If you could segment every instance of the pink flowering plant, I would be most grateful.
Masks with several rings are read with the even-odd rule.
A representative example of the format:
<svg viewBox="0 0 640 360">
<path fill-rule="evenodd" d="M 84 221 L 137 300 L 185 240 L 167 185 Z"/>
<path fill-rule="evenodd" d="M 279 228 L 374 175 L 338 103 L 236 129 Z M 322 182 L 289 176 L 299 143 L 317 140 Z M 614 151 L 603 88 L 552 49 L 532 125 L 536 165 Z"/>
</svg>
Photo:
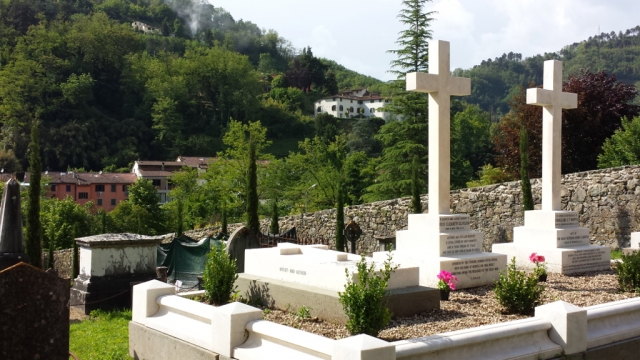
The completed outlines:
<svg viewBox="0 0 640 360">
<path fill-rule="evenodd" d="M 529 258 L 531 262 L 535 264 L 534 273 L 538 276 L 546 275 L 546 268 L 545 257 L 534 252 L 534 253 L 531 254 Z"/>
<path fill-rule="evenodd" d="M 448 291 L 455 290 L 456 284 L 458 281 L 457 277 L 453 275 L 450 272 L 443 270 L 436 276 L 439 280 L 439 281 L 437 285 L 438 289 L 445 291 Z"/>
</svg>

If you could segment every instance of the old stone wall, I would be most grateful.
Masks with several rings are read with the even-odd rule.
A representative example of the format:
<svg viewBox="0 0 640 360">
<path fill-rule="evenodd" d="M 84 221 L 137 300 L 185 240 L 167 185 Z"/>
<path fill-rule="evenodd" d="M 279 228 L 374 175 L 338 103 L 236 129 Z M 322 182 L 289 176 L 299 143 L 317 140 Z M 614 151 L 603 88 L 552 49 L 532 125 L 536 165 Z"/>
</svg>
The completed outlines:
<svg viewBox="0 0 640 360">
<path fill-rule="evenodd" d="M 640 230 L 640 166 L 627 166 L 623 167 L 568 174 L 562 177 L 562 201 L 563 209 L 578 212 L 581 226 L 589 228 L 591 244 L 610 246 L 614 249 L 629 246 L 630 232 Z M 468 214 L 471 218 L 471 228 L 481 231 L 484 235 L 483 248 L 489 251 L 492 243 L 513 241 L 513 227 L 523 225 L 522 198 L 520 181 L 467 189 L 456 190 L 451 192 L 451 212 Z M 406 229 L 410 198 L 401 198 L 345 208 L 345 218 L 352 217 L 361 226 L 363 233 L 358 246 L 358 253 L 376 251 L 378 245 L 373 236 L 383 236 L 394 235 L 396 230 Z M 334 246 L 335 226 L 335 208 L 306 214 L 279 218 L 280 229 L 284 231 L 296 225 L 300 236 L 313 242 L 324 243 Z M 540 209 L 541 193 L 541 179 L 532 179 L 532 187 L 536 209 Z M 424 195 L 420 198 L 427 213 L 428 195 Z M 266 229 L 270 220 L 264 219 L 261 226 Z M 234 229 L 238 224 L 229 226 Z"/>
<path fill-rule="evenodd" d="M 69 279 L 72 277 L 72 267 L 73 249 L 64 249 L 62 250 L 54 251 L 54 269 L 58 276 L 62 278 Z M 42 264 L 48 264 L 48 253 L 43 252 L 42 257 Z"/>
</svg>

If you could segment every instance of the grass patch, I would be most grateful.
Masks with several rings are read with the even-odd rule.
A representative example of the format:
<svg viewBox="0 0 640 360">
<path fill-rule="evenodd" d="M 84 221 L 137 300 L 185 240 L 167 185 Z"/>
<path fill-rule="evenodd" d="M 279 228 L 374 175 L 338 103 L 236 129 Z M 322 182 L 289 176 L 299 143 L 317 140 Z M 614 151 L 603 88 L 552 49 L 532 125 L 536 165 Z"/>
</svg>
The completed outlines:
<svg viewBox="0 0 640 360">
<path fill-rule="evenodd" d="M 611 250 L 611 259 L 613 260 L 617 259 L 621 259 L 622 254 L 622 250 L 618 249 L 614 250 Z"/>
<path fill-rule="evenodd" d="M 90 319 L 70 325 L 70 351 L 83 360 L 130 360 L 128 352 L 128 324 L 131 319 L 131 310 L 126 310 L 106 312 L 98 310 L 91 312 Z"/>
</svg>

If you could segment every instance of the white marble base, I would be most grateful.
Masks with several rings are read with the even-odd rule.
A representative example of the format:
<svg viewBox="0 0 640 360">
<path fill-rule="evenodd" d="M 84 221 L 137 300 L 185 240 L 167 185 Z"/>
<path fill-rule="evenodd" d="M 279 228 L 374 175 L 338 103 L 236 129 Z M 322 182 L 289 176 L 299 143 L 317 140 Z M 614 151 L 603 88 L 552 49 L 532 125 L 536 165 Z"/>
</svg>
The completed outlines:
<svg viewBox="0 0 640 360">
<path fill-rule="evenodd" d="M 579 273 L 591 271 L 606 270 L 610 269 L 610 248 L 605 246 L 585 245 L 587 246 L 577 246 L 569 248 L 543 248 L 535 245 L 535 243 L 530 245 L 524 245 L 512 243 L 505 243 L 501 244 L 494 244 L 492 250 L 494 254 L 505 254 L 509 260 L 513 257 L 516 257 L 516 262 L 519 268 L 532 269 L 536 266 L 529 260 L 529 256 L 534 252 L 545 257 L 548 272 L 567 274 Z"/>
<path fill-rule="evenodd" d="M 470 219 L 468 214 L 410 214 L 408 218 L 408 230 L 396 231 L 396 238 L 397 250 L 393 252 L 393 262 L 403 266 L 420 268 L 419 282 L 420 286 L 435 287 L 438 281 L 437 274 L 442 270 L 449 271 L 458 278 L 457 288 L 461 289 L 492 284 L 498 279 L 500 271 L 505 269 L 507 260 L 505 255 L 482 252 L 482 233 L 470 229 Z M 380 252 L 373 255 L 375 260 L 386 258 L 386 252 Z"/>
<path fill-rule="evenodd" d="M 498 279 L 500 271 L 506 269 L 507 256 L 502 254 L 482 253 L 455 255 L 455 257 L 440 257 L 420 256 L 423 254 L 405 251 L 393 251 L 393 262 L 404 267 L 419 267 L 419 286 L 436 287 L 438 282 L 437 274 L 442 270 L 446 270 L 458 278 L 457 289 L 461 289 L 493 284 Z M 374 252 L 373 255 L 374 260 L 379 261 L 386 258 L 388 252 Z"/>
<path fill-rule="evenodd" d="M 529 256 L 533 253 L 544 256 L 546 261 L 547 271 L 564 274 L 578 273 L 592 271 L 605 270 L 610 268 L 610 247 L 590 245 L 588 229 L 579 226 L 577 213 L 572 211 L 556 211 L 534 210 L 525 212 L 525 222 L 524 226 L 514 228 L 514 243 L 494 244 L 492 248 L 492 253 L 505 254 L 509 260 L 514 257 L 519 268 L 531 269 L 536 266 L 529 260 Z"/>
<path fill-rule="evenodd" d="M 357 281 L 357 263 L 361 260 L 361 256 L 331 250 L 325 245 L 299 245 L 288 243 L 279 243 L 277 247 L 272 248 L 250 249 L 245 250 L 245 273 L 248 274 L 290 282 L 308 285 L 336 291 L 344 291 L 345 284 L 349 281 Z M 388 283 L 387 290 L 409 287 L 418 285 L 419 269 L 403 266 L 395 270 Z M 380 263 L 376 263 L 376 269 L 381 269 L 385 256 Z M 345 269 L 350 273 L 350 279 L 346 277 Z"/>
</svg>

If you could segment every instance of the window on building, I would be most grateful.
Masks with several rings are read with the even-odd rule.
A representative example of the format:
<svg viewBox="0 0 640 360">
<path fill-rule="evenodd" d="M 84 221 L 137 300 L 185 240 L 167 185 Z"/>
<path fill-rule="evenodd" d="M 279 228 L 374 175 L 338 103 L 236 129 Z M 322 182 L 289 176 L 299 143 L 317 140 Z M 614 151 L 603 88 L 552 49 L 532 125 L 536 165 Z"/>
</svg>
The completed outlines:
<svg viewBox="0 0 640 360">
<path fill-rule="evenodd" d="M 341 105 L 340 104 L 339 110 L 342 111 L 344 110 L 343 106 Z"/>
<path fill-rule="evenodd" d="M 161 184 L 161 180 L 159 179 L 152 179 L 152 184 L 155 186 L 160 186 Z"/>
<path fill-rule="evenodd" d="M 331 100 L 336 101 L 336 97 L 335 97 Z"/>
<path fill-rule="evenodd" d="M 97 199 L 97 206 L 102 206 L 103 204 L 102 199 Z"/>
<path fill-rule="evenodd" d="M 95 185 L 95 191 L 100 192 L 104 192 L 105 186 L 103 185 Z"/>
<path fill-rule="evenodd" d="M 363 104 L 363 102 L 364 101 L 360 100 L 359 99 L 358 104 Z"/>
<path fill-rule="evenodd" d="M 71 186 L 70 185 L 66 185 L 66 192 L 71 192 Z"/>
<path fill-rule="evenodd" d="M 319 105 L 316 110 L 317 110 L 318 113 L 322 112 L 322 109 Z"/>
<path fill-rule="evenodd" d="M 122 191 L 125 192 L 127 191 L 127 185 L 122 185 Z"/>
<path fill-rule="evenodd" d="M 376 101 L 374 100 L 370 100 L 370 103 L 374 103 Z"/>
<path fill-rule="evenodd" d="M 332 111 L 336 111 L 336 105 L 333 105 L 332 107 Z"/>
<path fill-rule="evenodd" d="M 350 113 L 353 113 L 354 112 L 354 108 L 352 107 L 351 107 L 348 109 Z"/>
<path fill-rule="evenodd" d="M 370 111 L 371 113 L 375 113 L 376 111 L 376 109 L 375 108 L 371 108 Z"/>
<path fill-rule="evenodd" d="M 116 199 L 111 199 L 110 202 L 111 206 L 115 206 L 116 204 Z"/>
<path fill-rule="evenodd" d="M 111 187 L 111 192 L 116 192 L 117 186 L 114 184 L 113 184 L 109 187 Z"/>
<path fill-rule="evenodd" d="M 350 103 L 353 103 L 353 100 L 350 100 Z"/>
<path fill-rule="evenodd" d="M 88 193 L 86 192 L 81 192 L 79 193 L 78 194 L 78 198 L 81 199 L 88 199 Z"/>
<path fill-rule="evenodd" d="M 51 191 L 56 191 L 56 185 L 51 185 Z"/>
</svg>

